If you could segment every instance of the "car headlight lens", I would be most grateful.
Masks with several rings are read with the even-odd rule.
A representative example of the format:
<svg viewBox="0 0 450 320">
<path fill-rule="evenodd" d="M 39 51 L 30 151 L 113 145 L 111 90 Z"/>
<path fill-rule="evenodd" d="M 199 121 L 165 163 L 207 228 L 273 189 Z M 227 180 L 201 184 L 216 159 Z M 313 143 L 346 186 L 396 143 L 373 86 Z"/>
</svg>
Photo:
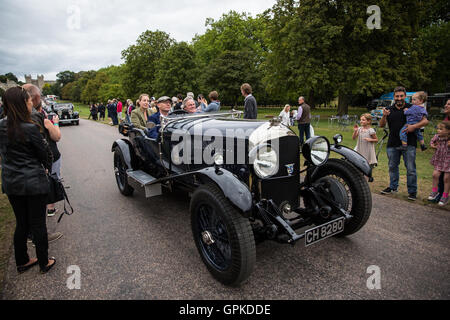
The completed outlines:
<svg viewBox="0 0 450 320">
<path fill-rule="evenodd" d="M 218 166 L 222 166 L 224 164 L 224 160 L 223 155 L 218 153 L 214 155 L 214 163 Z"/>
<path fill-rule="evenodd" d="M 58 110 L 57 113 L 60 118 L 62 115 L 62 110 Z"/>
<path fill-rule="evenodd" d="M 343 139 L 343 136 L 339 134 L 338 134 L 334 136 L 333 139 L 335 142 L 335 144 L 339 144 L 342 143 Z"/>
<path fill-rule="evenodd" d="M 69 114 L 72 115 L 73 115 L 73 110 L 69 110 Z"/>
<path fill-rule="evenodd" d="M 253 164 L 255 173 L 261 178 L 266 178 L 275 175 L 278 171 L 278 157 L 277 153 L 271 146 L 267 145 L 260 145 L 250 152 L 250 159 L 254 159 Z"/>
<path fill-rule="evenodd" d="M 314 137 L 308 140 L 305 144 L 302 149 L 302 153 L 307 160 L 314 165 L 318 166 L 322 165 L 326 163 L 329 157 L 330 153 L 330 145 L 328 140 L 324 137 L 318 137 Z"/>
</svg>

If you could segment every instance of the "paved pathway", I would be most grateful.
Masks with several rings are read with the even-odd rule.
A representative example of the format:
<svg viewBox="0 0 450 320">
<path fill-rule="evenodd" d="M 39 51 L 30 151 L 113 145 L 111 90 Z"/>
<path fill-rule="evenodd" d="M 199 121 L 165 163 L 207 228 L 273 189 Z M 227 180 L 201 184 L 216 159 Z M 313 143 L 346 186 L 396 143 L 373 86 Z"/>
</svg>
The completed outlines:
<svg viewBox="0 0 450 320">
<path fill-rule="evenodd" d="M 113 141 L 121 137 L 116 128 L 81 120 L 80 126 L 62 127 L 63 139 L 59 145 L 62 155 L 62 171 L 71 201 L 77 213 L 70 217 L 65 216 L 60 224 L 56 224 L 57 217 L 48 219 L 49 230 L 63 232 L 65 237 L 50 246 L 49 254 L 58 258 L 57 266 L 48 275 L 40 275 L 37 267 L 20 276 L 16 273 L 13 257 L 10 260 L 2 299 L 284 299 L 450 299 L 450 212 L 434 209 L 373 194 L 374 208 L 368 223 L 360 232 L 345 239 L 333 238 L 306 249 L 300 242 L 295 247 L 269 242 L 257 245 L 257 264 L 248 282 L 240 288 L 229 288 L 220 284 L 210 276 L 200 258 L 192 238 L 188 210 L 188 198 L 182 194 L 166 195 L 148 200 L 139 192 L 131 198 L 125 198 L 118 191 L 113 172 L 111 146 Z M 67 267 L 77 265 L 81 270 L 81 290 L 69 290 L 67 286 Z M 369 290 L 366 285 L 368 277 L 367 267 L 377 265 L 381 271 L 381 290 Z M 29 252 L 34 255 L 32 246 Z"/>
</svg>

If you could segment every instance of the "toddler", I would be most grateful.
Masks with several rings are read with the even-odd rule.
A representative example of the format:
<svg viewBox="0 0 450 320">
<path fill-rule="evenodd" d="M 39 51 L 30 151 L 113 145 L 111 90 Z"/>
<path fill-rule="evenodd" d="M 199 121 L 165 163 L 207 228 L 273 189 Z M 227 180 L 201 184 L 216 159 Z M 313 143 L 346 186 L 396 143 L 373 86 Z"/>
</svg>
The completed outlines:
<svg viewBox="0 0 450 320">
<path fill-rule="evenodd" d="M 407 132 L 405 132 L 407 125 L 412 125 L 416 124 L 422 120 L 424 116 L 427 117 L 428 115 L 424 105 L 427 100 L 427 94 L 422 91 L 414 94 L 412 100 L 413 106 L 409 108 L 406 108 L 404 112 L 406 116 L 407 120 L 406 124 L 400 131 L 400 138 L 403 146 L 396 148 L 401 151 L 406 151 L 408 143 Z M 420 142 L 422 151 L 424 151 L 427 149 L 424 142 L 424 137 L 419 128 L 415 132 L 417 138 Z"/>
<path fill-rule="evenodd" d="M 377 165 L 377 161 L 375 149 L 375 145 L 378 141 L 377 135 L 375 130 L 371 127 L 372 117 L 370 114 L 365 114 L 361 116 L 360 120 L 361 128 L 356 124 L 354 128 L 353 139 L 354 140 L 358 138 L 357 143 L 355 150 L 356 151 L 366 158 L 370 165 L 373 167 Z"/>
<path fill-rule="evenodd" d="M 450 121 L 444 121 L 438 125 L 437 129 L 437 133 L 431 141 L 430 143 L 432 148 L 436 150 L 431 160 L 431 164 L 434 166 L 433 179 L 433 188 L 431 193 L 428 199 L 430 201 L 436 201 L 439 194 L 438 189 L 439 179 L 442 173 L 444 173 L 444 192 L 439 203 L 440 206 L 444 206 L 448 204 L 448 195 L 450 187 Z"/>
</svg>

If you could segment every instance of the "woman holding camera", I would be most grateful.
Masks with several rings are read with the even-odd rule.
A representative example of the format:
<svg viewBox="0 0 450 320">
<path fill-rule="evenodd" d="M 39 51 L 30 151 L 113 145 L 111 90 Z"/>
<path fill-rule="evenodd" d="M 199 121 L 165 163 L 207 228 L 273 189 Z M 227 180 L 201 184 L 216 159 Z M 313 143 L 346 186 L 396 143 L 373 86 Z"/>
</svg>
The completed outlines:
<svg viewBox="0 0 450 320">
<path fill-rule="evenodd" d="M 46 195 L 49 191 L 49 186 L 46 174 L 52 167 L 52 158 L 48 144 L 40 133 L 38 127 L 31 121 L 31 113 L 33 104 L 30 96 L 25 89 L 18 87 L 7 89 L 4 95 L 4 110 L 6 118 L 0 121 L 0 153 L 2 161 L 2 191 L 7 194 L 16 218 L 16 228 L 14 236 L 14 246 L 17 271 L 21 274 L 39 263 L 41 273 L 46 273 L 56 264 L 56 259 L 48 257 L 48 241 L 46 223 Z M 27 238 L 29 231 L 32 234 L 36 248 L 36 258 L 30 259 L 27 252 Z"/>
</svg>

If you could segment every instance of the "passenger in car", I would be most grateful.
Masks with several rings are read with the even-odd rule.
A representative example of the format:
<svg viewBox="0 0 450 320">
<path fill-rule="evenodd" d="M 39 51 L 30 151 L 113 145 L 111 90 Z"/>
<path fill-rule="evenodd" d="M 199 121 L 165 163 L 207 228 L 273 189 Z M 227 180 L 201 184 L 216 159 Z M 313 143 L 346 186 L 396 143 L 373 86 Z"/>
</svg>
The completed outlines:
<svg viewBox="0 0 450 320">
<path fill-rule="evenodd" d="M 131 122 L 134 126 L 135 128 L 140 129 L 146 131 L 147 129 L 146 125 L 151 115 L 151 111 L 149 109 L 149 103 L 150 99 L 149 95 L 145 94 L 142 94 L 139 98 L 139 107 L 132 111 L 131 116 Z"/>
<path fill-rule="evenodd" d="M 197 107 L 196 106 L 194 98 L 190 97 L 188 97 L 184 99 L 183 104 L 183 110 L 190 114 L 195 113 L 197 113 Z M 200 112 L 198 112 L 198 113 L 202 113 Z"/>
</svg>

